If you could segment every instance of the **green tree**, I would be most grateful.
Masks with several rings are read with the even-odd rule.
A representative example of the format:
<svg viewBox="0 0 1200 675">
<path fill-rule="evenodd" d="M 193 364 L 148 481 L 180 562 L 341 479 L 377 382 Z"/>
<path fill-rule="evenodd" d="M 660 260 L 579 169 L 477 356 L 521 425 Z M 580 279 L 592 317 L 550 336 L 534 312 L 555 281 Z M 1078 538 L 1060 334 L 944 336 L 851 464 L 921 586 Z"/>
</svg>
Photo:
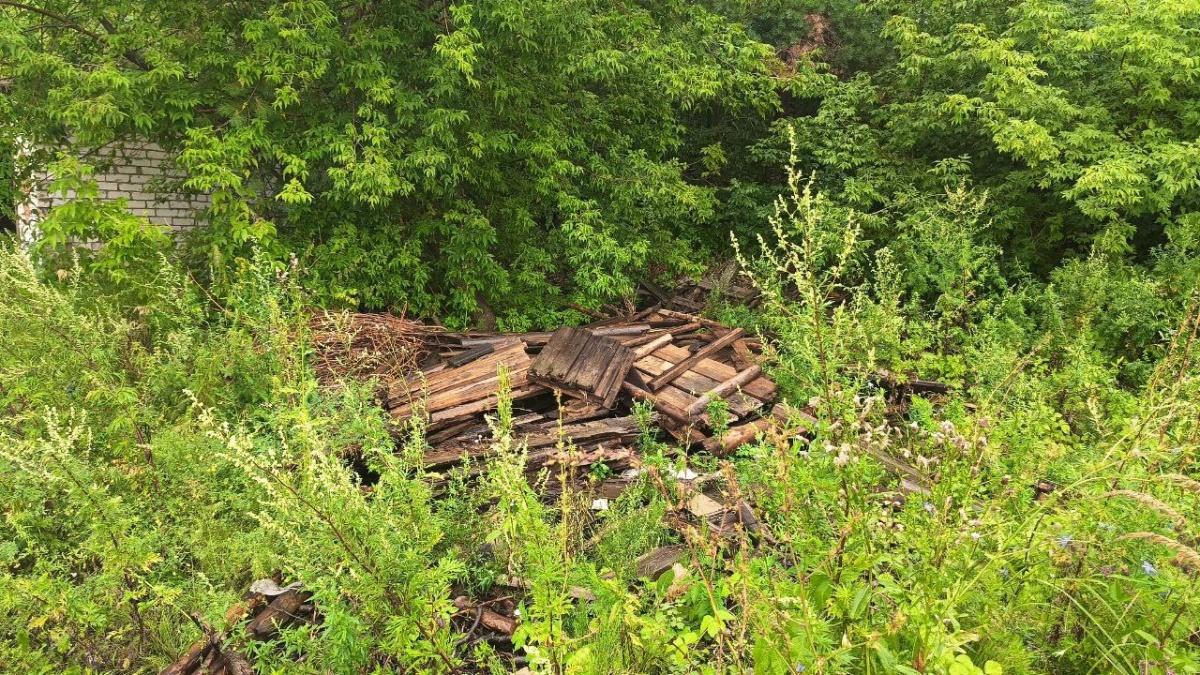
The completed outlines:
<svg viewBox="0 0 1200 675">
<path fill-rule="evenodd" d="M 123 138 L 149 138 L 176 152 L 190 177 L 185 187 L 214 192 L 208 250 L 237 254 L 251 241 L 299 254 L 327 295 L 374 308 L 392 304 L 459 323 L 484 307 L 513 325 L 524 301 L 555 296 L 588 304 L 629 291 L 651 261 L 678 261 L 689 227 L 712 219 L 714 191 L 688 182 L 679 155 L 685 132 L 679 115 L 715 106 L 754 117 L 772 112 L 778 105 L 771 50 L 712 12 L 679 0 L 616 4 L 586 0 L 328 3 L 321 0 L 257 3 L 149 1 L 81 5 L 61 0 L 31 0 L 0 5 L 0 75 L 12 80 L 7 119 L 42 147 L 71 139 L 72 153 Z"/>
</svg>

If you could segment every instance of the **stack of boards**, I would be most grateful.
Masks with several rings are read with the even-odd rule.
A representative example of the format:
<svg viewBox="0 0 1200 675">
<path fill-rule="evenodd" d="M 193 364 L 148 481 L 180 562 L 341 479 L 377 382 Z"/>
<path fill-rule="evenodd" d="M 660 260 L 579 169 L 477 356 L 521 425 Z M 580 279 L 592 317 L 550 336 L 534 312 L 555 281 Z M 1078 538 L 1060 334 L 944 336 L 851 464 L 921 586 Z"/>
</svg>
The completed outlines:
<svg viewBox="0 0 1200 675">
<path fill-rule="evenodd" d="M 608 319 L 586 326 L 531 333 L 436 333 L 435 357 L 418 373 L 388 388 L 383 400 L 400 436 L 414 422 L 423 429 L 429 448 L 424 456 L 427 471 L 441 472 L 488 457 L 495 451 L 494 430 L 484 415 L 496 411 L 503 384 L 512 403 L 512 440 L 527 447 L 530 471 L 569 462 L 579 466 L 603 461 L 613 473 L 631 466 L 639 433 L 630 409 L 634 400 L 646 401 L 654 408 L 658 425 L 686 445 L 697 444 L 720 455 L 781 425 L 770 406 L 778 389 L 756 363 L 762 343 L 738 330 L 689 314 L 655 307 L 626 317 Z M 711 419 L 714 404 L 724 408 L 720 420 Z M 714 425 L 724 430 L 718 439 L 714 434 Z"/>
</svg>

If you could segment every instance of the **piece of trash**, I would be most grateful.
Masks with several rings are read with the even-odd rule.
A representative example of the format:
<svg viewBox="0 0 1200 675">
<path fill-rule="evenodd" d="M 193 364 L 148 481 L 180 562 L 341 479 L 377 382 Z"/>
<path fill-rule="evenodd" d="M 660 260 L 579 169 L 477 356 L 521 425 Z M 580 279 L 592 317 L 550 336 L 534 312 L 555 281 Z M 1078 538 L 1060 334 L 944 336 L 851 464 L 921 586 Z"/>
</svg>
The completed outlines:
<svg viewBox="0 0 1200 675">
<path fill-rule="evenodd" d="M 597 510 L 601 511 L 608 510 L 609 506 L 609 500 L 605 498 L 598 498 L 592 501 L 591 510 Z"/>
<path fill-rule="evenodd" d="M 680 480 L 684 480 L 688 481 L 695 480 L 699 475 L 687 467 L 685 467 L 676 472 L 675 477 Z"/>
<path fill-rule="evenodd" d="M 292 590 L 298 590 L 303 585 L 299 582 L 295 582 L 284 587 L 280 587 L 272 578 L 266 578 L 255 581 L 249 587 L 250 592 L 272 598 L 283 594 Z"/>
</svg>

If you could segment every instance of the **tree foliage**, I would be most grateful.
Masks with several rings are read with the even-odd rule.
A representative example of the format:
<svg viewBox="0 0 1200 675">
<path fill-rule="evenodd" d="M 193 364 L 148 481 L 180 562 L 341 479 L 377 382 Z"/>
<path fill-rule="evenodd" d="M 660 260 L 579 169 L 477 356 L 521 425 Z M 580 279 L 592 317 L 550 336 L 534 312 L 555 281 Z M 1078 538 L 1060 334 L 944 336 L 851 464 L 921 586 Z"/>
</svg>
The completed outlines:
<svg viewBox="0 0 1200 675">
<path fill-rule="evenodd" d="M 186 188 L 214 192 L 209 243 L 231 254 L 250 241 L 291 249 L 303 258 L 330 296 L 375 307 L 394 305 L 451 319 L 469 317 L 480 302 L 507 311 L 532 298 L 560 297 L 589 304 L 624 293 L 652 261 L 677 264 L 684 253 L 680 223 L 703 224 L 715 210 L 712 191 L 688 182 L 676 154 L 683 138 L 677 115 L 714 106 L 749 116 L 768 114 L 778 106 L 769 49 L 747 38 L 740 28 L 691 3 L 674 1 L 614 5 L 600 2 L 327 2 L 300 0 L 276 3 L 145 2 L 83 6 L 69 2 L 4 3 L 4 70 L 14 78 L 10 119 L 30 141 L 50 148 L 69 138 L 74 152 L 122 138 L 151 138 L 176 152 L 190 176 Z"/>
</svg>

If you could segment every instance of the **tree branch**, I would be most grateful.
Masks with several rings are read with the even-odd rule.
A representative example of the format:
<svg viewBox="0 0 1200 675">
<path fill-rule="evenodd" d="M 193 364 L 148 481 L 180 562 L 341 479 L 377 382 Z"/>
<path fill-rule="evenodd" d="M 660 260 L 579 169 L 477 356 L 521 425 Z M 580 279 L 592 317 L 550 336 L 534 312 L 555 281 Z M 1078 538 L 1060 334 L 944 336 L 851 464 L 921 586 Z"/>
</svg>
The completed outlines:
<svg viewBox="0 0 1200 675">
<path fill-rule="evenodd" d="M 151 70 L 151 68 L 139 51 L 135 50 L 125 50 L 122 55 L 129 61 L 145 71 Z M 114 24 L 101 15 L 98 19 L 109 35 L 115 35 L 117 30 Z"/>
<path fill-rule="evenodd" d="M 58 21 L 65 27 L 69 28 L 94 39 L 104 41 L 104 36 L 100 34 L 87 29 L 72 21 L 69 17 L 35 6 L 9 0 L 0 0 L 0 6 L 8 6 L 27 11 Z"/>
<path fill-rule="evenodd" d="M 26 11 L 57 21 L 63 26 L 98 41 L 108 43 L 108 37 L 117 33 L 116 27 L 106 19 L 100 16 L 99 21 L 109 35 L 94 32 L 80 25 L 66 16 L 37 6 L 11 0 L 0 0 L 0 6 L 7 6 Z M 137 50 L 125 50 L 122 55 L 129 61 L 143 70 L 148 71 L 152 68 Z"/>
</svg>

